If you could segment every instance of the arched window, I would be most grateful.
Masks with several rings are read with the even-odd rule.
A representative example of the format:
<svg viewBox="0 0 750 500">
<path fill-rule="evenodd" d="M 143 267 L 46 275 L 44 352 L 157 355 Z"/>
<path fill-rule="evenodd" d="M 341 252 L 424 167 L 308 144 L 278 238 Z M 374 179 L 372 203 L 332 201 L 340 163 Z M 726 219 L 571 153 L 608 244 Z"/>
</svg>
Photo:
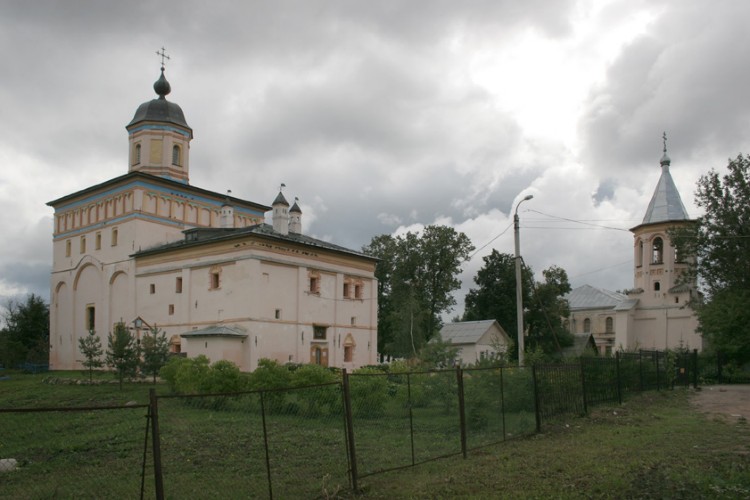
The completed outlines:
<svg viewBox="0 0 750 500">
<path fill-rule="evenodd" d="M 590 333 L 591 331 L 591 321 L 589 318 L 585 318 L 584 321 L 583 325 L 584 333 Z"/>
<path fill-rule="evenodd" d="M 652 247 L 652 264 L 659 264 L 663 263 L 663 241 L 661 237 L 657 237 L 653 240 Z"/>
<path fill-rule="evenodd" d="M 134 153 L 134 157 L 133 164 L 139 164 L 141 160 L 141 144 L 136 144 L 135 146 Z"/>
<path fill-rule="evenodd" d="M 181 155 L 180 146 L 176 145 L 174 145 L 172 151 L 172 164 L 175 165 L 180 166 L 181 164 Z"/>
<path fill-rule="evenodd" d="M 654 291 L 660 291 L 660 282 L 656 281 L 658 282 L 654 282 L 653 287 Z"/>
<path fill-rule="evenodd" d="M 606 320 L 606 333 L 613 333 L 614 331 L 613 318 L 611 317 L 607 317 Z"/>
</svg>

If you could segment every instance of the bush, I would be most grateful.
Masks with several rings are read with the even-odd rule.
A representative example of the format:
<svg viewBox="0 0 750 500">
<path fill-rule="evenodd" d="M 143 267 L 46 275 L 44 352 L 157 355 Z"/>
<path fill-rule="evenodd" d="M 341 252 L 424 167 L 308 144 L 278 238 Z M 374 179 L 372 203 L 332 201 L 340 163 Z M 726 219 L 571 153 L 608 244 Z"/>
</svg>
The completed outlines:
<svg viewBox="0 0 750 500">
<path fill-rule="evenodd" d="M 259 362 L 258 368 L 249 376 L 249 387 L 253 390 L 264 390 L 286 388 L 291 386 L 292 375 L 287 368 L 279 364 L 277 361 L 263 358 Z M 287 391 L 271 391 L 265 393 L 263 397 L 268 411 L 272 413 L 283 413 L 287 395 Z"/>
<path fill-rule="evenodd" d="M 205 379 L 201 385 L 202 392 L 213 393 L 219 393 L 238 392 L 245 389 L 245 384 L 238 366 L 231 362 L 226 360 L 221 360 L 212 364 Z"/>
<path fill-rule="evenodd" d="M 243 391 L 246 387 L 246 383 L 238 367 L 230 361 L 222 360 L 209 365 L 210 361 L 206 356 L 201 355 L 194 358 L 185 358 L 177 357 L 173 358 L 160 370 L 159 374 L 168 384 L 171 391 L 180 394 L 219 393 Z"/>
<path fill-rule="evenodd" d="M 203 392 L 209 372 L 209 367 L 210 359 L 203 355 L 200 355 L 195 358 L 183 358 L 187 361 L 180 364 L 175 377 L 175 381 L 176 391 L 181 394 L 195 394 Z"/>
<path fill-rule="evenodd" d="M 380 417 L 384 414 L 388 396 L 388 382 L 382 371 L 374 368 L 361 368 L 354 371 L 352 377 L 350 377 L 350 392 L 353 415 L 357 417 L 370 418 Z"/>
<path fill-rule="evenodd" d="M 299 410 L 309 417 L 316 417 L 322 415 L 326 408 L 333 412 L 339 411 L 342 407 L 341 402 L 339 386 L 326 386 L 314 388 L 313 387 L 296 391 L 300 405 Z M 292 375 L 292 384 L 296 387 L 321 385 L 335 382 L 339 379 L 337 375 L 330 370 L 319 365 L 311 364 L 299 366 Z"/>
<path fill-rule="evenodd" d="M 177 386 L 177 373 L 183 364 L 192 362 L 189 358 L 178 357 L 174 357 L 169 360 L 165 366 L 161 368 L 159 374 L 162 379 L 166 381 L 170 389 L 174 393 L 179 392 Z"/>
</svg>

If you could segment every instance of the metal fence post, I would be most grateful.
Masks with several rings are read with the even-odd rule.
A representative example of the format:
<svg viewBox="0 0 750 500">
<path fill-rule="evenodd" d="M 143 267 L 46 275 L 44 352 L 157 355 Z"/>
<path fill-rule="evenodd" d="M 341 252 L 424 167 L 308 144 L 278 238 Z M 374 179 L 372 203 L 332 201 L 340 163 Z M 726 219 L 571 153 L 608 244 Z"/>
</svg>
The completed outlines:
<svg viewBox="0 0 750 500">
<path fill-rule="evenodd" d="M 409 414 L 409 422 L 410 438 L 411 454 L 412 466 L 416 464 L 415 455 L 414 438 L 413 415 L 413 405 L 411 393 L 411 373 L 407 373 L 407 394 Z"/>
<path fill-rule="evenodd" d="M 149 397 L 151 417 L 153 452 L 154 469 L 155 493 L 157 500 L 164 500 L 164 494 L 160 445 L 160 440 L 158 414 L 158 406 L 155 388 L 149 388 Z"/>
<path fill-rule="evenodd" d="M 464 460 L 467 458 L 467 437 L 466 428 L 465 405 L 463 377 L 463 373 L 461 367 L 457 365 L 456 371 L 458 394 L 459 414 L 461 447 Z"/>
<path fill-rule="evenodd" d="M 502 422 L 503 436 L 503 440 L 506 440 L 507 436 L 506 431 L 505 406 L 504 395 L 504 379 L 503 372 L 504 368 L 500 366 L 500 386 L 501 404 Z"/>
<path fill-rule="evenodd" d="M 264 444 L 266 468 L 267 477 L 269 492 L 269 498 L 272 500 L 273 496 L 272 479 L 270 461 L 270 455 L 268 443 L 268 435 L 266 421 L 265 396 L 265 391 L 260 392 L 261 413 Z"/>
<path fill-rule="evenodd" d="M 349 375 L 346 369 L 343 369 L 342 373 L 344 404 L 347 426 L 348 446 L 348 450 L 350 457 L 350 463 L 351 481 L 354 492 L 359 492 L 358 483 L 358 475 L 356 453 L 356 449 L 354 439 L 353 422 L 351 400 L 350 394 Z"/>
<path fill-rule="evenodd" d="M 621 356 L 618 350 L 615 357 L 616 361 L 616 367 L 617 389 L 618 403 L 622 405 L 622 396 L 621 377 L 620 362 Z"/>
<path fill-rule="evenodd" d="M 532 364 L 532 375 L 534 395 L 535 410 L 536 426 L 536 431 L 541 433 L 541 420 L 539 400 L 539 394 L 537 377 L 536 368 L 536 364 Z"/>
<path fill-rule="evenodd" d="M 584 414 L 587 414 L 587 401 L 586 380 L 584 370 L 584 363 L 583 358 L 579 358 L 580 368 L 580 372 L 582 388 L 582 394 Z"/>
<path fill-rule="evenodd" d="M 656 361 L 656 379 L 657 391 L 660 391 L 660 369 L 659 367 L 660 351 L 656 351 L 656 357 L 655 355 Z"/>
<path fill-rule="evenodd" d="M 639 386 L 640 392 L 643 392 L 644 388 L 644 384 L 643 363 L 643 351 L 639 349 Z"/>
<path fill-rule="evenodd" d="M 693 369 L 694 367 L 693 374 L 693 385 L 694 389 L 697 389 L 698 385 L 698 353 L 697 349 L 693 349 Z"/>
</svg>

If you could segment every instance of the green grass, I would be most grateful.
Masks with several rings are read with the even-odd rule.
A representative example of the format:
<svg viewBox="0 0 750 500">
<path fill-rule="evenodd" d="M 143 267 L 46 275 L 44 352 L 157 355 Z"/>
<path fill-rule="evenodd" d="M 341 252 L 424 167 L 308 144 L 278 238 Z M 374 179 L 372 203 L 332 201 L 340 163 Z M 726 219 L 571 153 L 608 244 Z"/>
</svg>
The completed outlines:
<svg viewBox="0 0 750 500">
<path fill-rule="evenodd" d="M 543 434 L 527 435 L 534 427 L 534 415 L 522 409 L 506 417 L 506 433 L 517 438 L 469 452 L 468 460 L 458 455 L 408 468 L 361 478 L 362 498 L 750 498 L 750 430 L 744 422 L 735 424 L 698 415 L 689 405 L 690 391 L 678 390 L 631 397 L 623 406 L 593 407 L 587 417 L 568 417 L 543 424 Z M 146 421 L 146 408 L 119 410 L 0 414 L 0 458 L 16 457 L 22 464 L 21 470 L 0 475 L 0 498 L 131 498 L 139 496 Z M 263 498 L 268 496 L 259 395 L 249 394 L 234 398 L 160 398 L 159 407 L 164 484 L 167 498 Z M 305 416 L 310 400 L 329 400 L 337 394 L 329 386 L 317 394 L 291 391 L 286 402 L 266 418 L 274 498 L 354 497 L 347 489 L 346 443 L 341 414 L 331 411 L 335 403 Z M 0 408 L 146 404 L 150 384 L 126 384 L 121 392 L 118 385 L 51 385 L 43 382 L 46 376 L 83 378 L 79 372 L 33 375 L 11 374 L 11 380 L 0 381 Z M 366 473 L 411 464 L 408 409 L 397 398 L 389 400 L 379 418 L 354 417 L 359 472 Z M 413 408 L 416 461 L 460 451 L 457 411 L 426 399 L 422 406 Z M 469 447 L 502 440 L 502 424 L 490 406 L 468 429 Z M 147 498 L 153 498 L 152 457 L 148 447 L 146 483 Z M 166 394 L 166 386 L 157 385 L 157 393 Z"/>
<path fill-rule="evenodd" d="M 364 490 L 363 498 L 672 498 L 750 498 L 750 430 L 745 422 L 735 424 L 697 414 L 689 405 L 690 391 L 677 390 L 673 392 L 651 392 L 631 399 L 621 406 L 600 407 L 592 409 L 587 417 L 572 417 L 545 425 L 543 433 L 470 452 L 468 460 L 457 458 L 427 463 L 415 468 L 364 478 L 360 485 Z"/>
</svg>

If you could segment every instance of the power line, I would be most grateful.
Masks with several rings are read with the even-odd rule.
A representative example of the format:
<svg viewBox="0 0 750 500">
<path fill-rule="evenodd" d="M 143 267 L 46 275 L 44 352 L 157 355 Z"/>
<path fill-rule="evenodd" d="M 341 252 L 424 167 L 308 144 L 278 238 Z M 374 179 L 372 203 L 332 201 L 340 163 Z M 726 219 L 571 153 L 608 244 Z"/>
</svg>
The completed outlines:
<svg viewBox="0 0 750 500">
<path fill-rule="evenodd" d="M 548 214 L 532 209 L 528 209 L 528 211 L 537 213 L 551 218 L 565 221 L 572 222 L 579 224 L 592 226 L 607 229 L 622 231 L 627 232 L 631 232 L 627 229 L 621 228 L 596 224 L 579 220 L 562 217 L 552 215 Z"/>
<path fill-rule="evenodd" d="M 476 254 L 488 246 L 497 239 L 508 231 L 513 224 L 512 221 L 504 230 L 493 238 L 488 242 L 476 250 L 475 251 L 475 252 L 471 254 L 467 260 L 471 260 Z"/>
<path fill-rule="evenodd" d="M 596 273 L 624 265 L 624 264 L 628 264 L 632 262 L 633 261 L 629 259 L 629 260 L 621 262 L 620 263 L 590 271 L 570 277 L 568 278 L 571 280 L 587 275 Z"/>
</svg>

